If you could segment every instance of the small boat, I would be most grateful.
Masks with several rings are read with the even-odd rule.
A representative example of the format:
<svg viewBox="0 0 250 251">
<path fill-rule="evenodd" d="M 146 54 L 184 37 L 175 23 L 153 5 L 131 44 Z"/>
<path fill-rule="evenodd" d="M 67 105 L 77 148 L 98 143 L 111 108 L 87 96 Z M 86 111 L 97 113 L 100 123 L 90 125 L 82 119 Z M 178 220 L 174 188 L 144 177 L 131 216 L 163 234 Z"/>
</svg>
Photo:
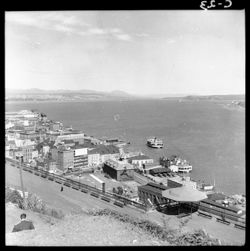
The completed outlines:
<svg viewBox="0 0 250 251">
<path fill-rule="evenodd" d="M 163 141 L 160 139 L 156 139 L 158 138 L 155 137 L 147 139 L 147 146 L 154 148 L 163 148 Z"/>
</svg>

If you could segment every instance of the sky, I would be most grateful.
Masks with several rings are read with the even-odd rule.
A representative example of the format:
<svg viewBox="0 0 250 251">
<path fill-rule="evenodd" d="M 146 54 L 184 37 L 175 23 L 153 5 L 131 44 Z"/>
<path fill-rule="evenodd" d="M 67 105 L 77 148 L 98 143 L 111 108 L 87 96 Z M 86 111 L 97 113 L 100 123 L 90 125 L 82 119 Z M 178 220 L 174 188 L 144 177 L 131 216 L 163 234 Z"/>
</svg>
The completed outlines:
<svg viewBox="0 0 250 251">
<path fill-rule="evenodd" d="M 201 95 L 224 94 L 245 94 L 245 12 L 241 10 L 216 10 L 212 11 L 196 10 L 152 10 L 150 11 L 45 11 L 5 12 L 5 88 L 18 89 L 36 88 L 48 90 L 63 89 L 75 90 L 80 89 L 85 89 L 109 92 L 115 90 L 119 90 L 138 95 L 167 94 L 197 94 Z"/>
</svg>

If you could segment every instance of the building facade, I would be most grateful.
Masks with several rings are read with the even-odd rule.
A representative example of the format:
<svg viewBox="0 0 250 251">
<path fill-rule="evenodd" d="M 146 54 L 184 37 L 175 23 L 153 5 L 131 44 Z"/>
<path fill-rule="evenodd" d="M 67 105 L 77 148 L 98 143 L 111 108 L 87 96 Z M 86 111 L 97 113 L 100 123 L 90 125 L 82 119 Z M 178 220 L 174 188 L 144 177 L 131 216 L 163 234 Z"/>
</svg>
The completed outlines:
<svg viewBox="0 0 250 251">
<path fill-rule="evenodd" d="M 74 150 L 68 149 L 70 150 L 58 150 L 57 157 L 57 167 L 63 171 L 68 170 L 66 169 L 73 168 L 74 166 Z"/>
<path fill-rule="evenodd" d="M 128 162 L 140 168 L 144 165 L 151 164 L 153 164 L 154 160 L 151 158 L 145 155 L 137 155 L 139 156 L 135 156 L 128 159 Z"/>
<path fill-rule="evenodd" d="M 166 203 L 169 202 L 167 201 L 169 200 L 162 196 L 162 191 L 167 190 L 168 188 L 167 186 L 149 182 L 148 184 L 141 186 L 138 187 L 138 192 L 139 200 L 144 203 L 147 204 L 149 203 L 148 199 L 154 205 Z"/>
<path fill-rule="evenodd" d="M 32 160 L 33 146 L 31 145 L 26 145 L 28 146 L 23 146 L 20 148 L 23 156 L 23 160 L 24 162 L 28 162 Z"/>
<path fill-rule="evenodd" d="M 92 167 L 98 166 L 101 162 L 100 161 L 100 154 L 95 150 L 97 149 L 91 149 L 93 150 L 89 150 L 88 153 L 88 164 L 91 168 Z"/>
<path fill-rule="evenodd" d="M 134 180 L 134 166 L 126 162 L 109 159 L 110 160 L 105 161 L 104 165 L 103 166 L 103 172 L 107 174 L 112 178 L 117 180 L 118 181 Z"/>
</svg>

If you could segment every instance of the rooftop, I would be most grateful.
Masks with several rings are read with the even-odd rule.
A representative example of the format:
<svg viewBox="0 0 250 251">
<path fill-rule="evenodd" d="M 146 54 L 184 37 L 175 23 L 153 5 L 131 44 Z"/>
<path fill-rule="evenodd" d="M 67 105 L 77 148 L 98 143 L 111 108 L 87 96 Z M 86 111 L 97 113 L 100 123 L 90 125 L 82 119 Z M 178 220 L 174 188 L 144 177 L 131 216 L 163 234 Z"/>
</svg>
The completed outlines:
<svg viewBox="0 0 250 251">
<path fill-rule="evenodd" d="M 168 188 L 167 186 L 158 184 L 157 183 L 149 182 L 150 183 L 145 184 L 147 185 L 139 186 L 140 189 L 144 189 L 150 191 L 154 193 L 162 194 L 162 191 L 169 189 Z"/>
<path fill-rule="evenodd" d="M 61 141 L 65 143 L 63 144 L 70 144 L 75 143 L 74 140 L 70 139 L 66 139 Z"/>
<path fill-rule="evenodd" d="M 117 161 L 109 159 L 109 160 L 106 161 L 105 164 L 111 167 L 116 170 L 124 170 L 125 168 L 128 169 L 134 169 L 133 165 L 130 164 L 126 162 L 122 161 Z"/>
<path fill-rule="evenodd" d="M 119 148 L 113 145 L 97 145 L 93 147 L 96 149 L 97 153 L 100 153 L 101 155 L 108 154 L 116 154 L 120 153 Z"/>
<path fill-rule="evenodd" d="M 164 167 L 160 168 L 155 168 L 150 170 L 151 175 L 153 173 L 154 174 L 163 173 L 167 173 L 172 172 L 167 168 Z"/>
<path fill-rule="evenodd" d="M 140 160 L 151 159 L 153 159 L 145 155 L 137 155 L 139 156 L 134 156 L 127 159 L 132 160 Z"/>
</svg>

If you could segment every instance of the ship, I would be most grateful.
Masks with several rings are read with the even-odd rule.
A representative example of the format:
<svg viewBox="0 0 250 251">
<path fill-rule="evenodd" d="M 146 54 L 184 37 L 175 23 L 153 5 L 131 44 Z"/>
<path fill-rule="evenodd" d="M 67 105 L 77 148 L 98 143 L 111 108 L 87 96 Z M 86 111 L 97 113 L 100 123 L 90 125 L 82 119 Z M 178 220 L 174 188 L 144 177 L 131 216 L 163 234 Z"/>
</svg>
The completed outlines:
<svg viewBox="0 0 250 251">
<path fill-rule="evenodd" d="M 147 146 L 154 148 L 163 148 L 163 141 L 160 139 L 155 138 L 157 137 L 153 137 L 148 139 L 147 140 Z"/>
</svg>

